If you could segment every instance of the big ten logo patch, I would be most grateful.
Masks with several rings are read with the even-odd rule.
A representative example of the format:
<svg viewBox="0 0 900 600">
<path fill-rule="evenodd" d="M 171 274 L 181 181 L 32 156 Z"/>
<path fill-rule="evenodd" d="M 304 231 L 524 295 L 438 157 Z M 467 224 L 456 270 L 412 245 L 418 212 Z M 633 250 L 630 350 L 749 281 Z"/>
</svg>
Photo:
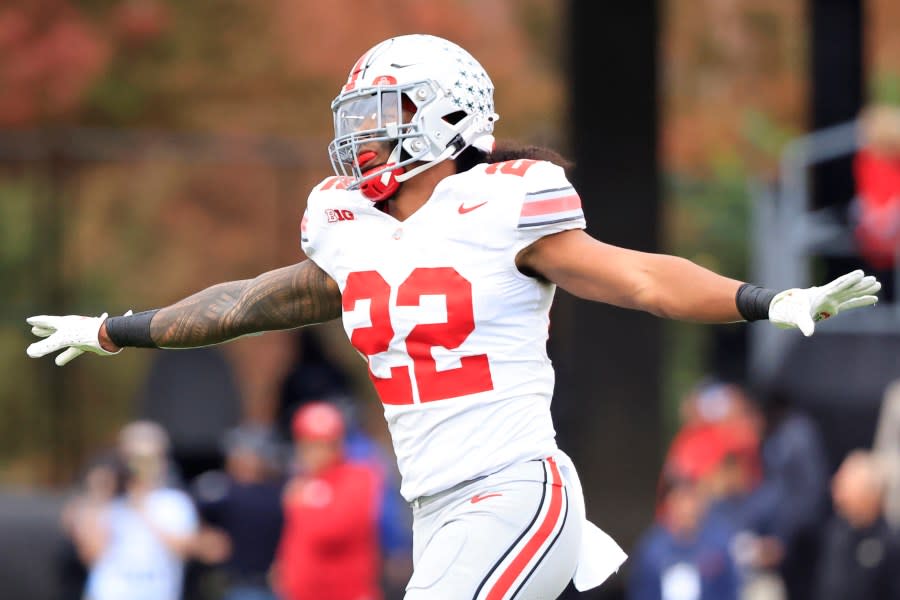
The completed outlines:
<svg viewBox="0 0 900 600">
<path fill-rule="evenodd" d="M 351 221 L 355 219 L 355 217 L 352 211 L 345 209 L 326 209 L 325 211 L 328 223 L 332 223 L 340 221 Z"/>
</svg>

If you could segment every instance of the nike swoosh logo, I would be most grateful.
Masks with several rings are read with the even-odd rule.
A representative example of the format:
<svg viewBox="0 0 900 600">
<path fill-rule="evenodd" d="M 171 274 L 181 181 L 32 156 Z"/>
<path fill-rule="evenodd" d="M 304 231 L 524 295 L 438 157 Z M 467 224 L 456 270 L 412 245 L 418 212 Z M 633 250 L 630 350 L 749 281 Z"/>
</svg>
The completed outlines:
<svg viewBox="0 0 900 600">
<path fill-rule="evenodd" d="M 482 495 L 477 494 L 471 498 L 471 503 L 474 504 L 486 499 L 497 496 L 502 496 L 502 493 L 490 493 Z"/>
<path fill-rule="evenodd" d="M 486 204 L 487 200 L 479 204 L 467 207 L 463 203 L 458 208 L 459 214 L 465 214 L 474 210 Z"/>
</svg>

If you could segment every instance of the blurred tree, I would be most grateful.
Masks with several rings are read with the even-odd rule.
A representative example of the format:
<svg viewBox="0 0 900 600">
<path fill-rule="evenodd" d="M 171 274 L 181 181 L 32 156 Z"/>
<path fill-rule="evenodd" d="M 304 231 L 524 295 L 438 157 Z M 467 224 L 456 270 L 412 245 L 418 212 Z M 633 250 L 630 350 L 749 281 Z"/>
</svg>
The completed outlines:
<svg viewBox="0 0 900 600">
<path fill-rule="evenodd" d="M 71 116 L 79 108 L 85 92 L 94 79 L 105 70 L 110 58 L 110 46 L 97 29 L 71 4 L 62 0 L 9 0 L 0 10 L 0 90 L 0 127 L 18 126 L 59 121 Z"/>
</svg>

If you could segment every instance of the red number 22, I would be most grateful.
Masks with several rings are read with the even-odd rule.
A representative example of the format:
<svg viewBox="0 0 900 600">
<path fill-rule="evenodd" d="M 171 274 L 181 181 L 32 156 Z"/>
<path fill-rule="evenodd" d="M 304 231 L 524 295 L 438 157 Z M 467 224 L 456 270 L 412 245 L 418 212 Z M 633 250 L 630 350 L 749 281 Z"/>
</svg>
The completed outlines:
<svg viewBox="0 0 900 600">
<path fill-rule="evenodd" d="M 492 390 L 493 385 L 487 356 L 483 354 L 461 357 L 459 367 L 438 371 L 430 349 L 437 346 L 452 350 L 459 347 L 475 329 L 471 283 L 451 267 L 416 268 L 397 289 L 396 306 L 418 306 L 422 295 L 442 295 L 446 298 L 447 322 L 417 324 L 405 338 L 406 351 L 412 360 L 418 394 L 422 403 Z M 350 272 L 342 297 L 343 311 L 353 311 L 358 300 L 369 299 L 371 326 L 355 328 L 350 337 L 353 346 L 370 359 L 373 355 L 387 351 L 395 332 L 391 320 L 389 307 L 391 287 L 378 272 L 373 271 Z M 390 368 L 390 377 L 382 378 L 369 371 L 370 376 L 383 402 L 387 404 L 413 404 L 412 383 L 408 365 Z"/>
</svg>

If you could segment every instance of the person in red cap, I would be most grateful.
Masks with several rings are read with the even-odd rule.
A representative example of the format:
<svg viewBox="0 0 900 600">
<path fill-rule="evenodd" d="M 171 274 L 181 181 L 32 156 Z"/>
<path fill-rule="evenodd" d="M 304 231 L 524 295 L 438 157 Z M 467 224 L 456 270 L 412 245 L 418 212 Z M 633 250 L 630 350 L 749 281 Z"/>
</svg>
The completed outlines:
<svg viewBox="0 0 900 600">
<path fill-rule="evenodd" d="M 282 599 L 289 600 L 378 600 L 382 597 L 379 584 L 380 561 L 377 530 L 381 488 L 377 473 L 367 465 L 345 461 L 344 450 L 345 423 L 342 414 L 334 405 L 323 402 L 314 402 L 301 407 L 292 419 L 292 432 L 295 442 L 297 473 L 287 486 L 283 500 L 285 523 L 274 567 L 275 586 Z"/>
</svg>

